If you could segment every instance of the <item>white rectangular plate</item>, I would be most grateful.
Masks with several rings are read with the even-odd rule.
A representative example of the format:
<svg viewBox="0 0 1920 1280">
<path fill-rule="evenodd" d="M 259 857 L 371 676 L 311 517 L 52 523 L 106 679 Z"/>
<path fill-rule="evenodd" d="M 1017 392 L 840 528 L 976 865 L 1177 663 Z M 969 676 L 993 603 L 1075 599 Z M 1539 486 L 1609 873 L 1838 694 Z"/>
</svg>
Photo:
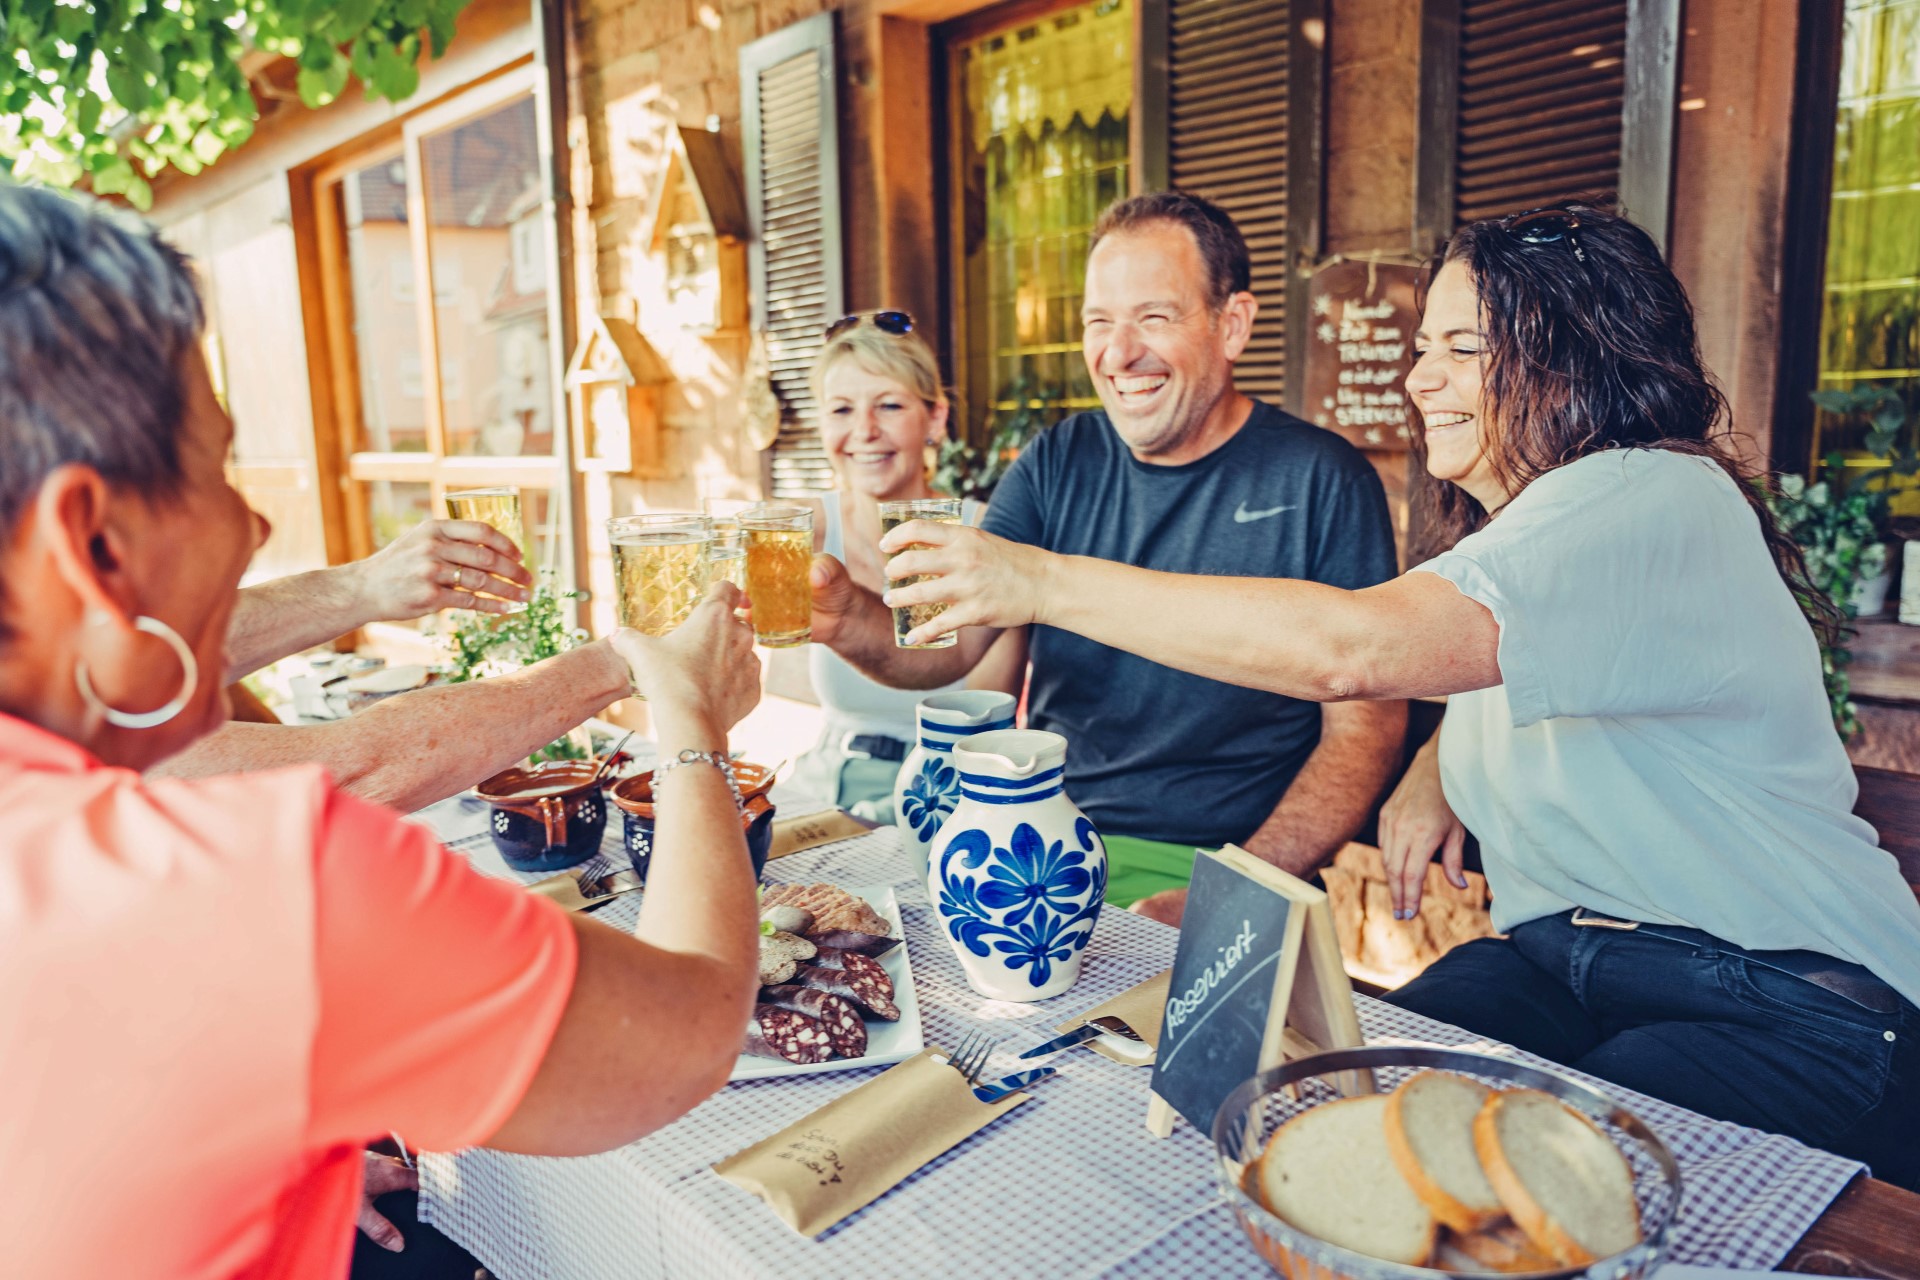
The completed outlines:
<svg viewBox="0 0 1920 1280">
<path fill-rule="evenodd" d="M 795 1064 L 772 1058 L 742 1054 L 729 1080 L 739 1081 L 852 1070 L 894 1064 L 913 1056 L 925 1047 L 922 1026 L 908 958 L 908 945 L 895 892 L 891 886 L 847 887 L 846 891 L 869 902 L 890 924 L 892 934 L 903 941 L 878 960 L 892 979 L 901 1017 L 896 1023 L 867 1018 L 868 1053 L 857 1059 L 833 1059 L 815 1064 Z"/>
</svg>

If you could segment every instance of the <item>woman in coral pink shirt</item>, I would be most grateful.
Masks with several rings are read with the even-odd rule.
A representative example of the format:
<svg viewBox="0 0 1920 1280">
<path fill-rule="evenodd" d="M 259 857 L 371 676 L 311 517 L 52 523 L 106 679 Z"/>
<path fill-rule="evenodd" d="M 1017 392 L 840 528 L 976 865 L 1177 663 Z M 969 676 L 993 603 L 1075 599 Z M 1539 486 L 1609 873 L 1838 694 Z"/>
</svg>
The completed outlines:
<svg viewBox="0 0 1920 1280">
<path fill-rule="evenodd" d="M 224 640 L 240 575 L 267 530 L 223 476 L 233 437 L 198 351 L 202 312 L 187 265 L 143 225 L 89 201 L 0 184 L 0 1273 L 41 1277 L 342 1277 L 347 1270 L 365 1143 L 395 1129 L 419 1146 L 576 1155 L 621 1145 L 685 1112 L 726 1079 L 751 1008 L 756 948 L 753 878 L 721 760 L 727 730 L 757 699 L 758 668 L 725 586 L 673 637 L 616 636 L 609 697 L 645 688 L 664 755 L 708 753 L 662 775 L 662 830 L 637 937 L 571 918 L 511 885 L 484 880 L 398 815 L 339 795 L 313 767 L 202 781 L 144 781 L 141 772 L 224 720 Z"/>
</svg>

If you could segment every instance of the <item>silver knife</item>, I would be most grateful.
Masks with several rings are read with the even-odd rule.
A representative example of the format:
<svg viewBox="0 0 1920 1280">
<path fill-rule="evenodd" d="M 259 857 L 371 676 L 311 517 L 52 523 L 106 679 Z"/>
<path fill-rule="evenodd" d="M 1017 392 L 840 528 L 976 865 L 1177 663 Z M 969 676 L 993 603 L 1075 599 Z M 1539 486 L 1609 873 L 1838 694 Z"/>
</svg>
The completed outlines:
<svg viewBox="0 0 1920 1280">
<path fill-rule="evenodd" d="M 1102 1034 L 1101 1028 L 1089 1023 L 1057 1037 L 1018 1055 L 1018 1059 L 1031 1059 L 1079 1045 L 1097 1038 Z"/>
<path fill-rule="evenodd" d="M 994 1103 L 1014 1092 L 1057 1074 L 1057 1068 L 1048 1066 L 1011 1074 L 998 1080 L 982 1084 L 974 1088 L 973 1092 L 976 1099 L 984 1103 Z"/>
</svg>

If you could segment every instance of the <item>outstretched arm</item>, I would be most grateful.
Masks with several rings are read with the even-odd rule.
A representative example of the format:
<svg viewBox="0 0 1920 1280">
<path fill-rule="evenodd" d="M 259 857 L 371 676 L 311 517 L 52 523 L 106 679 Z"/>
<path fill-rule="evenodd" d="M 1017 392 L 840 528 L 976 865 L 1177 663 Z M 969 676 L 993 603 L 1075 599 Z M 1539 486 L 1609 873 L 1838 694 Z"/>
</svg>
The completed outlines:
<svg viewBox="0 0 1920 1280">
<path fill-rule="evenodd" d="M 345 720 L 313 725 L 226 724 L 150 770 L 152 776 L 203 777 L 306 763 L 321 763 L 344 792 L 407 812 L 456 793 L 524 758 L 629 693 L 628 665 L 604 639 L 502 677 L 423 689 L 386 699 Z"/>
<path fill-rule="evenodd" d="M 269 581 L 240 591 L 227 636 L 232 663 L 225 680 L 229 683 L 289 655 L 303 651 L 372 622 L 410 620 L 448 607 L 502 613 L 528 597 L 532 578 L 521 561 L 519 547 L 490 526 L 474 521 L 431 520 L 421 523 L 368 559 Z"/>
<path fill-rule="evenodd" d="M 898 689 L 933 689 L 963 678 L 979 664 L 1000 633 L 997 629 L 978 627 L 964 630 L 951 648 L 932 650 L 900 649 L 895 642 L 891 611 L 871 592 L 853 582 L 842 563 L 830 556 L 816 555 L 811 569 L 813 593 L 812 637 L 876 681 Z"/>
<path fill-rule="evenodd" d="M 932 574 L 931 579 L 887 592 L 888 604 L 949 603 L 949 609 L 908 637 L 918 643 L 962 627 L 1054 626 L 1200 676 L 1313 701 L 1400 699 L 1468 691 L 1500 684 L 1497 625 L 1490 611 L 1435 574 L 1413 572 L 1381 585 L 1354 592 L 1307 581 L 1176 575 L 1091 558 L 1062 556 L 961 526 L 914 521 L 889 532 L 881 547 L 890 553 L 917 541 L 927 546 L 893 555 L 885 569 L 891 579 Z"/>
</svg>

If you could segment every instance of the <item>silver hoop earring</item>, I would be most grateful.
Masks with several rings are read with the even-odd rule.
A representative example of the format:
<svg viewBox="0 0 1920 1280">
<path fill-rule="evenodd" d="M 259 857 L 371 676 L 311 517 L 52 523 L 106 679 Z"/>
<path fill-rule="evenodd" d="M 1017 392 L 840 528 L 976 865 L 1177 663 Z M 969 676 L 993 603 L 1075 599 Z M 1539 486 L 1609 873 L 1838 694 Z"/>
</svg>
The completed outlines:
<svg viewBox="0 0 1920 1280">
<path fill-rule="evenodd" d="M 83 700 L 111 724 L 120 728 L 141 729 L 155 727 L 167 723 L 184 709 L 197 689 L 198 667 L 194 653 L 177 631 L 158 619 L 143 615 L 133 620 L 136 630 L 161 638 L 171 648 L 183 667 L 183 683 L 180 692 L 170 701 L 154 711 L 143 713 L 127 713 L 107 705 L 93 689 L 84 658 L 75 658 L 75 682 Z"/>
</svg>

